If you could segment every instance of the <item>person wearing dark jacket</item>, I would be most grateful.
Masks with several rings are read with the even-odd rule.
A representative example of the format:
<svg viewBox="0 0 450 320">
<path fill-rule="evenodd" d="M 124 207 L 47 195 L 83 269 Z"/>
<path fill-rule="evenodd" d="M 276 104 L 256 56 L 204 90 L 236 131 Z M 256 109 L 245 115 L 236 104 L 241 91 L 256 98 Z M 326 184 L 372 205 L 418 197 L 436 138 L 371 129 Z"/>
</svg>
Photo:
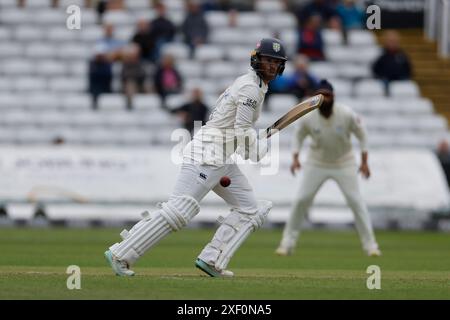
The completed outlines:
<svg viewBox="0 0 450 320">
<path fill-rule="evenodd" d="M 151 33 L 155 41 L 156 49 L 154 58 L 156 62 L 159 58 L 159 54 L 162 47 L 165 43 L 173 41 L 176 33 L 176 28 L 174 24 L 166 17 L 166 9 L 163 3 L 161 1 L 155 5 L 158 17 L 151 21 Z"/>
<path fill-rule="evenodd" d="M 202 93 L 199 88 L 195 88 L 192 92 L 192 100 L 178 108 L 172 110 L 171 112 L 178 115 L 181 119 L 183 123 L 183 127 L 189 131 L 193 136 L 195 127 L 193 122 L 197 121 L 201 122 L 199 127 L 205 125 L 209 112 L 208 107 L 203 103 L 202 98 Z"/>
<path fill-rule="evenodd" d="M 397 32 L 393 31 L 390 31 L 385 34 L 385 39 L 384 50 L 381 56 L 373 64 L 372 68 L 374 75 L 385 83 L 387 92 L 388 93 L 390 81 L 399 80 L 406 80 L 410 79 L 412 74 L 411 65 L 408 57 L 405 52 L 401 49 L 399 36 Z"/>
<path fill-rule="evenodd" d="M 89 63 L 89 92 L 92 97 L 92 105 L 94 110 L 97 109 L 97 104 L 98 98 L 100 94 L 112 92 L 112 82 L 113 78 L 112 63 L 107 53 L 107 49 L 104 45 L 98 44 L 95 49 L 94 57 Z"/>
<path fill-rule="evenodd" d="M 191 50 L 191 58 L 193 55 L 196 47 L 207 42 L 207 40 L 209 29 L 207 22 L 204 16 L 199 3 L 195 0 L 192 0 L 187 2 L 187 8 L 188 12 L 184 21 L 181 28 L 183 33 L 185 42 L 188 44 Z"/>
</svg>

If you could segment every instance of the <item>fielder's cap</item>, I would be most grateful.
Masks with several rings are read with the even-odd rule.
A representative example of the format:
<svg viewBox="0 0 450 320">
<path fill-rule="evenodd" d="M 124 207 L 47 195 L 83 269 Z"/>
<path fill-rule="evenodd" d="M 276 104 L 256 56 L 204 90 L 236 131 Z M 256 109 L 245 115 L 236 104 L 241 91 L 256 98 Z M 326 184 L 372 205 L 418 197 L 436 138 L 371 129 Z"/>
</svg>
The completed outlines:
<svg viewBox="0 0 450 320">
<path fill-rule="evenodd" d="M 329 83 L 326 79 L 322 79 L 319 83 L 316 89 L 316 90 L 320 90 L 322 89 L 327 90 L 333 92 L 333 87 L 330 82 Z"/>
</svg>

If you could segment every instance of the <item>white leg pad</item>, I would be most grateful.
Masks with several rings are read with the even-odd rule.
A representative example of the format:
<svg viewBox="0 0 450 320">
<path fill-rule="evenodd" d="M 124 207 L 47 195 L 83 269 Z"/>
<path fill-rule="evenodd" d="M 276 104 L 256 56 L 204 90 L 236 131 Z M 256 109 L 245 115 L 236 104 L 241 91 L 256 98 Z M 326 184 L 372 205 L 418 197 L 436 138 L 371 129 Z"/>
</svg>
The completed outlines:
<svg viewBox="0 0 450 320">
<path fill-rule="evenodd" d="M 231 212 L 223 222 L 216 232 L 212 240 L 205 248 L 199 256 L 199 258 L 209 264 L 213 264 L 217 270 L 225 270 L 231 258 L 237 250 L 251 233 L 262 226 L 272 206 L 271 201 L 260 200 L 258 203 L 258 209 L 256 213 L 252 214 L 247 213 L 236 210 L 232 210 Z"/>
<path fill-rule="evenodd" d="M 140 221 L 128 232 L 122 234 L 126 237 L 123 241 L 110 247 L 111 252 L 120 260 L 124 260 L 131 265 L 149 249 L 152 247 L 172 231 L 177 231 L 184 227 L 198 213 L 200 209 L 198 202 L 193 198 L 189 196 L 177 196 L 167 202 L 161 204 L 161 208 Z"/>
</svg>

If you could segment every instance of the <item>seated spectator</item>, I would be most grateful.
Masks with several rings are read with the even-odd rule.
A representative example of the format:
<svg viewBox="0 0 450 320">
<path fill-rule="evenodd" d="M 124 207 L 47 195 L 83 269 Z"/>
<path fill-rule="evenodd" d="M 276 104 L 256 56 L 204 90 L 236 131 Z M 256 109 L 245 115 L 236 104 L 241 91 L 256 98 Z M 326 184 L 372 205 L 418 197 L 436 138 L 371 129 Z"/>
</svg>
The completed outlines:
<svg viewBox="0 0 450 320">
<path fill-rule="evenodd" d="M 150 62 L 155 63 L 155 40 L 154 36 L 151 31 L 151 27 L 149 21 L 146 19 L 139 19 L 137 25 L 137 30 L 132 39 L 132 42 L 137 44 L 140 49 L 140 56 L 141 60 Z"/>
<path fill-rule="evenodd" d="M 312 15 L 307 21 L 304 27 L 300 31 L 299 38 L 298 53 L 306 55 L 309 59 L 313 61 L 317 61 L 324 60 L 325 56 L 323 51 L 324 47 L 320 26 L 321 26 L 321 19 L 319 15 Z"/>
<path fill-rule="evenodd" d="M 187 14 L 183 23 L 181 27 L 182 32 L 184 36 L 184 40 L 189 46 L 191 50 L 191 57 L 193 57 L 196 47 L 207 42 L 207 40 L 209 29 L 208 24 L 204 16 L 199 3 L 198 0 L 191 0 L 187 2 Z"/>
<path fill-rule="evenodd" d="M 307 57 L 302 55 L 298 55 L 295 60 L 295 68 L 293 74 L 289 75 L 288 80 L 289 92 L 295 95 L 300 100 L 307 97 L 311 96 L 316 89 L 319 82 L 317 78 L 315 77 L 309 72 L 308 67 L 309 61 Z"/>
<path fill-rule="evenodd" d="M 160 63 L 157 67 L 154 77 L 154 85 L 157 92 L 161 98 L 162 104 L 164 108 L 166 107 L 165 102 L 166 96 L 170 94 L 179 93 L 182 91 L 183 83 L 181 76 L 175 66 L 173 56 L 167 54 L 163 56 Z"/>
<path fill-rule="evenodd" d="M 372 66 L 372 70 L 375 76 L 383 81 L 386 86 L 386 93 L 389 94 L 389 82 L 395 80 L 407 80 L 411 78 L 411 67 L 408 56 L 406 54 L 401 48 L 399 34 L 394 31 L 387 31 L 384 36 L 384 50 L 381 56 L 376 60 Z"/>
<path fill-rule="evenodd" d="M 266 100 L 268 100 L 270 95 L 275 93 L 290 94 L 294 94 L 300 100 L 307 97 L 311 96 L 316 89 L 318 82 L 317 78 L 311 74 L 308 70 L 308 64 L 309 62 L 307 57 L 303 55 L 298 55 L 295 59 L 295 70 L 291 73 L 283 74 L 283 75 L 270 82 L 269 87 L 268 96 L 266 96 Z"/>
<path fill-rule="evenodd" d="M 143 64 L 140 59 L 140 48 L 136 44 L 132 44 L 123 50 L 123 55 L 121 77 L 123 90 L 127 98 L 127 107 L 130 111 L 132 108 L 132 98 L 134 94 L 139 93 L 144 93 L 149 91 L 146 86 L 146 77 L 145 68 Z"/>
<path fill-rule="evenodd" d="M 89 63 L 89 92 L 92 97 L 92 105 L 94 110 L 98 109 L 97 108 L 97 104 L 99 95 L 105 93 L 112 93 L 112 79 L 113 81 L 112 63 L 110 57 L 108 56 L 107 49 L 102 44 L 98 44 L 95 48 L 94 57 Z"/>
<path fill-rule="evenodd" d="M 444 139 L 440 142 L 436 151 L 436 154 L 439 160 L 446 177 L 447 182 L 449 187 L 450 187 L 450 147 L 448 141 Z"/>
<path fill-rule="evenodd" d="M 166 10 L 165 6 L 162 2 L 158 2 L 155 6 L 157 13 L 157 17 L 151 21 L 151 29 L 152 35 L 155 40 L 155 61 L 159 60 L 160 51 L 162 47 L 165 43 L 172 42 L 175 36 L 176 32 L 176 28 L 174 24 L 166 17 Z"/>
<path fill-rule="evenodd" d="M 299 24 L 299 26 L 304 27 L 309 19 L 313 16 L 318 15 L 321 17 L 321 27 L 326 27 L 335 28 L 336 25 L 340 26 L 339 17 L 337 12 L 332 5 L 329 0 L 313 0 L 308 3 L 297 10 L 296 14 Z"/>
<path fill-rule="evenodd" d="M 189 131 L 193 136 L 194 132 L 194 121 L 202 121 L 200 126 L 205 124 L 208 118 L 209 110 L 202 100 L 202 93 L 199 88 L 195 88 L 192 92 L 192 97 L 191 101 L 185 104 L 178 108 L 172 110 L 171 113 L 177 114 L 181 119 L 183 123 L 183 127 Z"/>
<path fill-rule="evenodd" d="M 344 30 L 357 29 L 362 29 L 365 25 L 365 13 L 360 7 L 356 5 L 355 0 L 343 0 L 336 8 L 337 13 L 338 13 L 341 20 L 342 26 Z"/>
<path fill-rule="evenodd" d="M 114 59 L 116 59 L 121 56 L 120 55 L 121 50 L 126 44 L 126 42 L 115 38 L 114 35 L 114 26 L 111 24 L 105 24 L 104 27 L 104 34 L 102 38 L 97 41 L 97 45 L 103 46 L 108 54 L 109 55 Z"/>
</svg>

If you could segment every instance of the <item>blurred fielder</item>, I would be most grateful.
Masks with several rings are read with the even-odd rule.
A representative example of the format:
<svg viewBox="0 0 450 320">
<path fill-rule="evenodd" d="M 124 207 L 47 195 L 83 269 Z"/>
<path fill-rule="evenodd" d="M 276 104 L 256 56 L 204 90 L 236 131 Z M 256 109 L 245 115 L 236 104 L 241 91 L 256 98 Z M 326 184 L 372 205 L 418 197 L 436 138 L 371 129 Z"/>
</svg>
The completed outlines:
<svg viewBox="0 0 450 320">
<path fill-rule="evenodd" d="M 200 211 L 199 202 L 212 190 L 223 199 L 232 209 L 228 216 L 222 221 L 211 242 L 207 244 L 195 262 L 197 267 L 212 277 L 233 276 L 233 273 L 226 268 L 232 256 L 249 235 L 263 224 L 272 206 L 270 201 L 257 201 L 252 188 L 236 164 L 230 161 L 230 156 L 235 153 L 243 154 L 244 159 L 260 160 L 268 151 L 267 139 L 258 140 L 253 125 L 259 116 L 269 82 L 283 73 L 287 57 L 280 40 L 269 38 L 261 40 L 251 54 L 251 68 L 248 73 L 236 79 L 232 85 L 226 89 L 218 99 L 209 120 L 195 135 L 192 140 L 184 149 L 183 162 L 174 190 L 168 201 L 159 205 L 159 209 L 147 215 L 129 231 L 125 230 L 121 233 L 123 241 L 113 245 L 104 253 L 115 274 L 122 276 L 131 276 L 135 273 L 129 268 L 151 248 L 172 231 L 179 231 Z M 223 176 L 228 176 L 231 180 L 231 185 L 225 188 L 218 183 Z M 247 137 L 250 141 L 242 143 Z"/>
<path fill-rule="evenodd" d="M 348 107 L 334 103 L 334 95 L 332 86 L 327 80 L 322 80 L 316 93 L 324 94 L 324 101 L 319 110 L 310 113 L 300 120 L 293 140 L 293 162 L 291 166 L 291 171 L 293 175 L 300 169 L 299 152 L 306 137 L 310 135 L 312 139 L 301 182 L 299 193 L 284 229 L 281 242 L 275 253 L 279 255 L 288 255 L 292 254 L 297 242 L 302 225 L 314 198 L 322 184 L 329 179 L 334 179 L 343 193 L 347 203 L 354 213 L 355 223 L 363 248 L 369 256 L 381 256 L 374 234 L 367 208 L 361 196 L 357 175 L 358 171 L 366 178 L 370 177 L 370 172 L 367 160 L 368 156 L 366 145 L 366 133 L 358 116 Z M 351 137 L 352 132 L 358 138 L 361 148 L 361 164 L 358 170 L 354 155 L 352 150 Z"/>
</svg>

